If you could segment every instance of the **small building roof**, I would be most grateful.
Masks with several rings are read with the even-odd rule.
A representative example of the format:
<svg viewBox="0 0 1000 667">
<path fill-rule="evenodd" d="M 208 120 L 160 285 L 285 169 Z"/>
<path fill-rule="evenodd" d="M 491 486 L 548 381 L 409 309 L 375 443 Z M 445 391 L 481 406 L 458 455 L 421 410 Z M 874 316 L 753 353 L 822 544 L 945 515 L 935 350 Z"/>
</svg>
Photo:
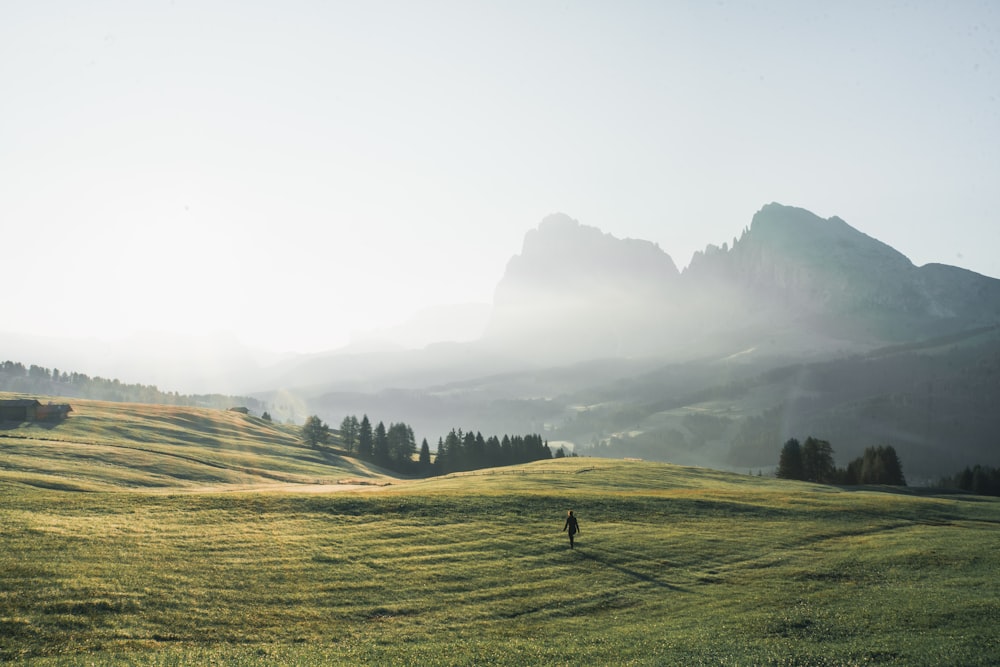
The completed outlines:
<svg viewBox="0 0 1000 667">
<path fill-rule="evenodd" d="M 33 399 L 6 399 L 4 400 L 0 400 L 0 407 L 23 407 L 40 406 L 40 401 Z"/>
</svg>

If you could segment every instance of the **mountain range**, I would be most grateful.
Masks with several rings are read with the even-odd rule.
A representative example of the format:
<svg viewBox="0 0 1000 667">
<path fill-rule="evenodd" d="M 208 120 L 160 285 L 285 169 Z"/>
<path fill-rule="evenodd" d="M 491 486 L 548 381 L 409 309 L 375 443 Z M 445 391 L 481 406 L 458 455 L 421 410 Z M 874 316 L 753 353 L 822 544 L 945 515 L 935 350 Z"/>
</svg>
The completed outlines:
<svg viewBox="0 0 1000 667">
<path fill-rule="evenodd" d="M 515 342 L 544 357 L 575 361 L 604 356 L 653 356 L 679 360 L 760 350 L 771 341 L 786 353 L 805 345 L 810 354 L 821 348 L 852 351 L 937 336 L 1000 322 L 1000 281 L 939 263 L 916 268 L 905 256 L 834 217 L 824 220 L 801 208 L 771 204 L 761 209 L 733 245 L 711 246 L 696 255 L 682 274 L 668 255 L 650 242 L 618 239 L 559 215 L 551 216 L 526 236 L 523 252 L 511 260 L 496 292 L 493 317 L 485 335 L 502 349 Z"/>
<path fill-rule="evenodd" d="M 1000 281 L 950 265 L 915 266 L 901 253 L 836 218 L 823 219 L 801 208 L 770 204 L 758 211 L 739 237 L 696 254 L 683 272 L 659 246 L 644 240 L 620 239 L 556 213 L 526 234 L 521 253 L 510 259 L 489 310 L 464 308 L 475 317 L 453 317 L 441 309 L 417 321 L 425 343 L 441 332 L 434 322 L 480 322 L 452 339 L 409 350 L 392 342 L 406 337 L 401 328 L 375 343 L 319 354 L 264 360 L 224 344 L 225 355 L 205 350 L 201 363 L 230 367 L 233 385 L 212 390 L 249 392 L 273 406 L 272 415 L 297 420 L 316 413 L 335 426 L 348 414 L 407 423 L 433 443 L 452 428 L 475 429 L 487 434 L 536 431 L 577 451 L 613 456 L 634 456 L 732 469 L 772 469 L 784 439 L 812 435 L 831 441 L 841 466 L 868 446 L 893 444 L 913 478 L 945 474 L 975 463 L 1000 465 L 1000 418 L 990 406 L 1000 404 Z M 135 356 L 123 360 L 135 376 L 142 362 Z"/>
<path fill-rule="evenodd" d="M 456 426 L 492 432 L 536 429 L 578 451 L 613 456 L 634 456 L 732 469 L 771 469 L 784 439 L 812 435 L 830 440 L 842 465 L 869 446 L 893 444 L 910 467 L 911 478 L 923 480 L 972 463 L 1000 464 L 995 434 L 1000 432 L 1000 420 L 988 406 L 1000 400 L 1000 281 L 940 263 L 917 267 L 899 252 L 836 218 L 823 219 L 801 208 L 770 204 L 762 208 L 734 242 L 706 248 L 681 272 L 668 254 L 648 241 L 616 238 L 557 213 L 526 234 L 522 252 L 511 259 L 497 287 L 490 321 L 481 340 L 389 355 L 334 355 L 309 363 L 307 404 L 329 418 L 360 412 L 406 421 L 432 437 Z"/>
</svg>

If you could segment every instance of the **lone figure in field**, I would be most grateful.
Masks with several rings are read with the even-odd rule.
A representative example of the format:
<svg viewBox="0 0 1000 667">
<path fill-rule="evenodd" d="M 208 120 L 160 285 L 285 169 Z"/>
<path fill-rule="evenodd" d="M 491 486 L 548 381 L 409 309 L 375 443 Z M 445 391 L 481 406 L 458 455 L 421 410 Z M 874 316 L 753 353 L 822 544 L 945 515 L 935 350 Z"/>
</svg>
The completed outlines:
<svg viewBox="0 0 1000 667">
<path fill-rule="evenodd" d="M 572 510 L 569 509 L 563 530 L 564 531 L 568 531 L 569 541 L 571 549 L 574 548 L 574 538 L 577 533 L 580 532 L 578 521 L 574 515 Z"/>
</svg>

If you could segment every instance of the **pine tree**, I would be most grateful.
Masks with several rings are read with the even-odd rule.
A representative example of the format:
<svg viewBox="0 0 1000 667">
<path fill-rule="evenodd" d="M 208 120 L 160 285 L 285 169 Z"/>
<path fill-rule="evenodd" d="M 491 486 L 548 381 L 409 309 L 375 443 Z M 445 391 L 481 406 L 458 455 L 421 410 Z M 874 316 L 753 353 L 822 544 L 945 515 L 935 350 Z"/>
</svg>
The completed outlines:
<svg viewBox="0 0 1000 667">
<path fill-rule="evenodd" d="M 427 440 L 425 437 L 422 441 L 418 458 L 418 466 L 421 474 L 425 474 L 429 472 L 432 466 L 431 461 L 429 445 Z"/>
<path fill-rule="evenodd" d="M 500 440 L 496 435 L 489 437 L 486 441 L 485 459 L 488 466 L 493 467 L 503 465 L 502 450 Z"/>
<path fill-rule="evenodd" d="M 386 465 L 390 462 L 389 445 L 386 428 L 383 422 L 379 421 L 374 430 L 373 452 L 372 459 L 382 465 Z"/>
<path fill-rule="evenodd" d="M 777 475 L 778 478 L 785 479 L 800 480 L 804 479 L 804 471 L 801 447 L 799 441 L 794 438 L 790 438 L 784 445 L 780 454 Z"/>
<path fill-rule="evenodd" d="M 883 462 L 884 476 L 884 484 L 902 486 L 906 486 L 906 482 L 902 470 L 902 465 L 894 448 L 890 444 L 883 447 L 879 447 L 879 455 Z"/>
<path fill-rule="evenodd" d="M 468 444 L 470 451 L 470 464 L 473 469 L 487 467 L 489 464 L 486 454 L 486 440 L 478 430 L 474 437 L 469 440 Z"/>
<path fill-rule="evenodd" d="M 438 456 L 437 462 L 440 474 L 444 474 L 464 469 L 464 457 L 462 449 L 461 432 L 453 429 L 444 438 L 443 442 L 439 441 Z"/>
<path fill-rule="evenodd" d="M 832 481 L 835 469 L 833 458 L 833 451 L 829 442 L 816 439 L 810 436 L 806 440 L 801 449 L 801 454 L 803 473 L 802 479 L 809 481 L 823 483 Z"/>
<path fill-rule="evenodd" d="M 363 415 L 362 421 L 360 422 L 358 432 L 358 457 L 365 459 L 371 459 L 373 454 L 373 436 L 371 424 L 367 415 Z"/>
<path fill-rule="evenodd" d="M 387 432 L 388 446 L 388 453 L 394 469 L 401 472 L 405 472 L 411 469 L 413 465 L 412 456 L 416 449 L 415 438 L 412 428 L 403 422 L 390 424 Z"/>
<path fill-rule="evenodd" d="M 437 445 L 437 449 L 433 464 L 434 469 L 437 474 L 444 474 L 446 466 L 447 454 L 445 448 L 445 441 L 440 436 Z"/>
</svg>

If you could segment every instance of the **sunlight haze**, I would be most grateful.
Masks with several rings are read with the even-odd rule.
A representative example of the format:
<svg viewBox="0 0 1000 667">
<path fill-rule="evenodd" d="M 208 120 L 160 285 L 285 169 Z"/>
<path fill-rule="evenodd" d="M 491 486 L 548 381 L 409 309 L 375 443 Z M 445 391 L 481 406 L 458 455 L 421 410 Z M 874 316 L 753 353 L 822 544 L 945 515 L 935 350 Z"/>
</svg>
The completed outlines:
<svg viewBox="0 0 1000 667">
<path fill-rule="evenodd" d="M 115 340 L 143 330 L 197 335 L 225 332 L 254 347 L 306 353 L 339 347 L 367 332 L 390 329 L 432 306 L 489 303 L 508 262 L 542 218 L 557 211 L 615 236 L 656 242 L 682 270 L 705 245 L 732 242 L 764 204 L 775 201 L 835 217 L 899 250 L 917 265 L 938 261 L 1000 278 L 1000 6 L 990 2 L 923 3 L 449 2 L 95 2 L 4 3 L 0 10 L 0 202 L 6 279 L 30 296 L 8 304 L 0 332 Z"/>
</svg>

